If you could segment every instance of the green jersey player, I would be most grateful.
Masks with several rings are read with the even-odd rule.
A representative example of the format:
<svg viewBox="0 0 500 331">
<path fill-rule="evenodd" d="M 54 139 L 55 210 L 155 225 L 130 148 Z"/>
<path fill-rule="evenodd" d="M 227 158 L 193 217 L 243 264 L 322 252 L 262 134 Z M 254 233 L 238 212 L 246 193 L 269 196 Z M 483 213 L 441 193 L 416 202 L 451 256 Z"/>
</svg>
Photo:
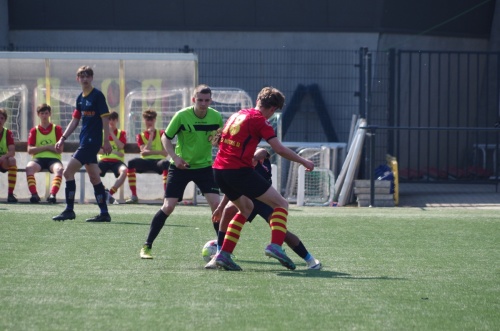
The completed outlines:
<svg viewBox="0 0 500 331">
<path fill-rule="evenodd" d="M 185 188 L 189 182 L 193 181 L 204 195 L 213 212 L 219 204 L 219 189 L 213 177 L 212 164 L 212 146 L 211 141 L 217 130 L 223 126 L 223 120 L 221 114 L 209 106 L 211 102 L 211 89 L 206 85 L 200 85 L 195 88 L 192 98 L 193 106 L 179 110 L 171 120 L 162 137 L 162 142 L 167 152 L 172 158 L 169 169 L 163 205 L 159 211 L 153 216 L 148 236 L 139 256 L 144 259 L 152 259 L 151 250 L 153 242 L 159 234 L 167 219 L 174 210 L 178 202 L 182 200 Z M 171 141 L 177 136 L 176 149 Z M 216 233 L 218 232 L 218 223 L 213 223 Z"/>
</svg>

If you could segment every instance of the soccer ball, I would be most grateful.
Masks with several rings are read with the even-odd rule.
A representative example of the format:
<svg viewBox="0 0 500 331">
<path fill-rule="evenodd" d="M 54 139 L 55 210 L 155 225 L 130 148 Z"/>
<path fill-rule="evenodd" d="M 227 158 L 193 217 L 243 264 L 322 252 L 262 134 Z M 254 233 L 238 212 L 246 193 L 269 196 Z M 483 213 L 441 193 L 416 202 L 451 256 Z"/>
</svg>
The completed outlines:
<svg viewBox="0 0 500 331">
<path fill-rule="evenodd" d="M 202 251 L 202 256 L 204 260 L 204 261 L 208 263 L 211 260 L 212 256 L 216 254 L 217 252 L 217 240 L 210 240 L 203 246 Z"/>
</svg>

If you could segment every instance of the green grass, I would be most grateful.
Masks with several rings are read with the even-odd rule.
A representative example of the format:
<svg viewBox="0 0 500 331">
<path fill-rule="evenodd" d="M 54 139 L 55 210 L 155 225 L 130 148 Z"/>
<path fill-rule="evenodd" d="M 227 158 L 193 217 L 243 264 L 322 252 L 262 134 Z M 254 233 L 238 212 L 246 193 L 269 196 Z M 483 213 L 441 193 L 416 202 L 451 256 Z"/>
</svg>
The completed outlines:
<svg viewBox="0 0 500 331">
<path fill-rule="evenodd" d="M 160 206 L 136 205 L 110 206 L 113 222 L 105 224 L 88 224 L 83 220 L 97 213 L 97 205 L 76 205 L 76 221 L 54 222 L 50 218 L 62 211 L 63 205 L 0 204 L 0 330 L 257 330 L 500 330 L 500 219 L 498 210 L 379 208 L 363 208 L 291 207 L 288 227 L 299 236 L 307 247 L 325 266 L 322 271 L 307 271 L 304 262 L 287 248 L 288 255 L 297 263 L 297 271 L 287 271 L 276 260 L 265 258 L 263 250 L 270 238 L 270 230 L 260 218 L 246 225 L 235 253 L 237 262 L 243 268 L 242 272 L 204 270 L 200 247 L 215 236 L 209 220 L 210 211 L 207 206 L 179 206 L 168 220 L 153 248 L 154 260 L 140 260 L 138 254 L 149 229 L 150 220 Z"/>
</svg>

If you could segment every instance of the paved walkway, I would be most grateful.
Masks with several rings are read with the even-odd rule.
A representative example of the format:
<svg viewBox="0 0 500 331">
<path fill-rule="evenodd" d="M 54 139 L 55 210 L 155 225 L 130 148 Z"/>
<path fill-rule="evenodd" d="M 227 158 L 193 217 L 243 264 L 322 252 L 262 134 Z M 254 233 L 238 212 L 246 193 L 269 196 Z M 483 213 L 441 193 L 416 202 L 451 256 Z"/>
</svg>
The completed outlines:
<svg viewBox="0 0 500 331">
<path fill-rule="evenodd" d="M 497 188 L 494 184 L 484 184 L 480 185 L 472 184 L 436 184 L 432 183 L 420 184 L 418 183 L 414 184 L 404 183 L 400 185 L 400 196 L 399 207 L 448 207 L 475 208 L 500 209 L 500 184 Z"/>
</svg>

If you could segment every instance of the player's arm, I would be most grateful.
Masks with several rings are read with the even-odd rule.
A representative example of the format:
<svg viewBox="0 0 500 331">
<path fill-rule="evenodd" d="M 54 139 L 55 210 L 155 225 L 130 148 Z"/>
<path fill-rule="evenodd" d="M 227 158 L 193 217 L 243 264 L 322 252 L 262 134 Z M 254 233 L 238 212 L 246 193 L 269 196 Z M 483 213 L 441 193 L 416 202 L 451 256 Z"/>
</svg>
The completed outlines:
<svg viewBox="0 0 500 331">
<path fill-rule="evenodd" d="M 141 150 L 141 156 L 158 155 L 163 155 L 162 151 L 154 150 L 152 148 L 152 143 L 154 139 L 157 132 L 158 131 L 154 128 L 148 128 L 147 131 L 149 135 L 148 141 L 144 144 Z"/>
<path fill-rule="evenodd" d="M 15 144 L 9 144 L 7 150 L 6 157 L 15 157 Z"/>
<path fill-rule="evenodd" d="M 257 162 L 261 162 L 266 159 L 270 158 L 270 155 L 268 151 L 264 148 L 257 148 L 254 154 L 253 159 L 253 166 L 255 167 L 257 163 Z"/>
<path fill-rule="evenodd" d="M 147 142 L 144 146 L 144 149 L 148 151 L 150 151 L 152 150 L 151 145 L 152 147 L 152 141 L 153 141 L 155 136 L 156 130 L 155 128 L 148 128 L 147 131 L 149 133 L 149 137 Z"/>
<path fill-rule="evenodd" d="M 165 135 L 167 134 L 163 134 L 161 138 L 162 144 L 168 155 L 170 155 L 176 167 L 180 169 L 185 169 L 189 168 L 189 164 L 186 163 L 182 158 L 175 154 L 175 149 L 171 140 Z"/>
<path fill-rule="evenodd" d="M 112 149 L 109 139 L 110 132 L 109 127 L 109 113 L 105 115 L 101 115 L 101 117 L 103 128 L 104 133 L 103 136 L 103 142 L 102 149 L 105 154 L 107 154 L 111 153 Z"/>
<path fill-rule="evenodd" d="M 42 146 L 38 146 L 28 145 L 27 149 L 27 153 L 31 155 L 33 155 L 41 152 L 50 150 L 50 147 L 54 148 L 54 146 L 50 145 Z"/>
<path fill-rule="evenodd" d="M 229 201 L 229 200 L 225 194 L 217 207 L 214 211 L 212 215 L 212 221 L 214 222 L 218 222 L 221 220 L 224 209 L 228 203 Z"/>
<path fill-rule="evenodd" d="M 32 155 L 45 151 L 49 151 L 58 153 L 60 153 L 56 150 L 55 145 L 37 146 L 32 145 L 28 145 L 27 149 L 27 153 L 31 155 Z"/>
<path fill-rule="evenodd" d="M 162 148 L 159 150 L 148 150 L 143 154 L 146 155 L 160 155 L 165 157 L 165 158 L 169 155 L 166 150 L 164 146 L 163 141 L 162 142 Z M 162 133 L 161 137 L 165 136 Z"/>
<path fill-rule="evenodd" d="M 61 138 L 63 134 L 62 129 L 62 127 L 58 125 L 55 126 L 56 141 L 59 141 Z M 51 146 L 51 149 L 53 152 L 61 154 L 63 151 L 63 146 L 61 146 L 59 150 L 56 148 L 55 144 Z"/>
<path fill-rule="evenodd" d="M 119 145 L 117 142 L 118 149 L 120 150 L 116 151 L 114 153 L 120 157 L 124 157 L 126 153 L 122 152 L 125 147 L 127 140 L 126 132 L 125 131 L 121 131 L 121 134 L 118 140 L 120 143 Z"/>
<path fill-rule="evenodd" d="M 125 145 L 118 137 L 117 138 L 113 131 L 110 131 L 110 135 L 112 139 L 116 145 L 118 149 L 119 150 L 123 149 Z"/>
<path fill-rule="evenodd" d="M 41 146 L 37 147 L 36 144 L 36 128 L 32 128 L 29 133 L 28 139 L 27 152 L 29 155 L 33 155 L 45 151 L 43 150 L 47 150 L 46 147 L 48 146 Z"/>
<path fill-rule="evenodd" d="M 55 147 L 58 152 L 61 152 L 63 148 L 64 143 L 67 139 L 74 131 L 77 127 L 79 123 L 80 119 L 74 116 L 73 116 L 68 126 L 56 144 Z"/>
<path fill-rule="evenodd" d="M 314 168 L 314 163 L 311 161 L 301 157 L 296 153 L 292 150 L 286 147 L 280 142 L 278 138 L 274 137 L 267 141 L 274 151 L 281 156 L 291 161 L 301 164 L 305 167 L 307 171 L 312 171 Z"/>
<path fill-rule="evenodd" d="M 102 147 L 101 145 L 101 149 L 100 147 L 98 154 L 104 154 Z M 103 137 L 104 135 L 104 129 L 103 131 Z"/>
</svg>

